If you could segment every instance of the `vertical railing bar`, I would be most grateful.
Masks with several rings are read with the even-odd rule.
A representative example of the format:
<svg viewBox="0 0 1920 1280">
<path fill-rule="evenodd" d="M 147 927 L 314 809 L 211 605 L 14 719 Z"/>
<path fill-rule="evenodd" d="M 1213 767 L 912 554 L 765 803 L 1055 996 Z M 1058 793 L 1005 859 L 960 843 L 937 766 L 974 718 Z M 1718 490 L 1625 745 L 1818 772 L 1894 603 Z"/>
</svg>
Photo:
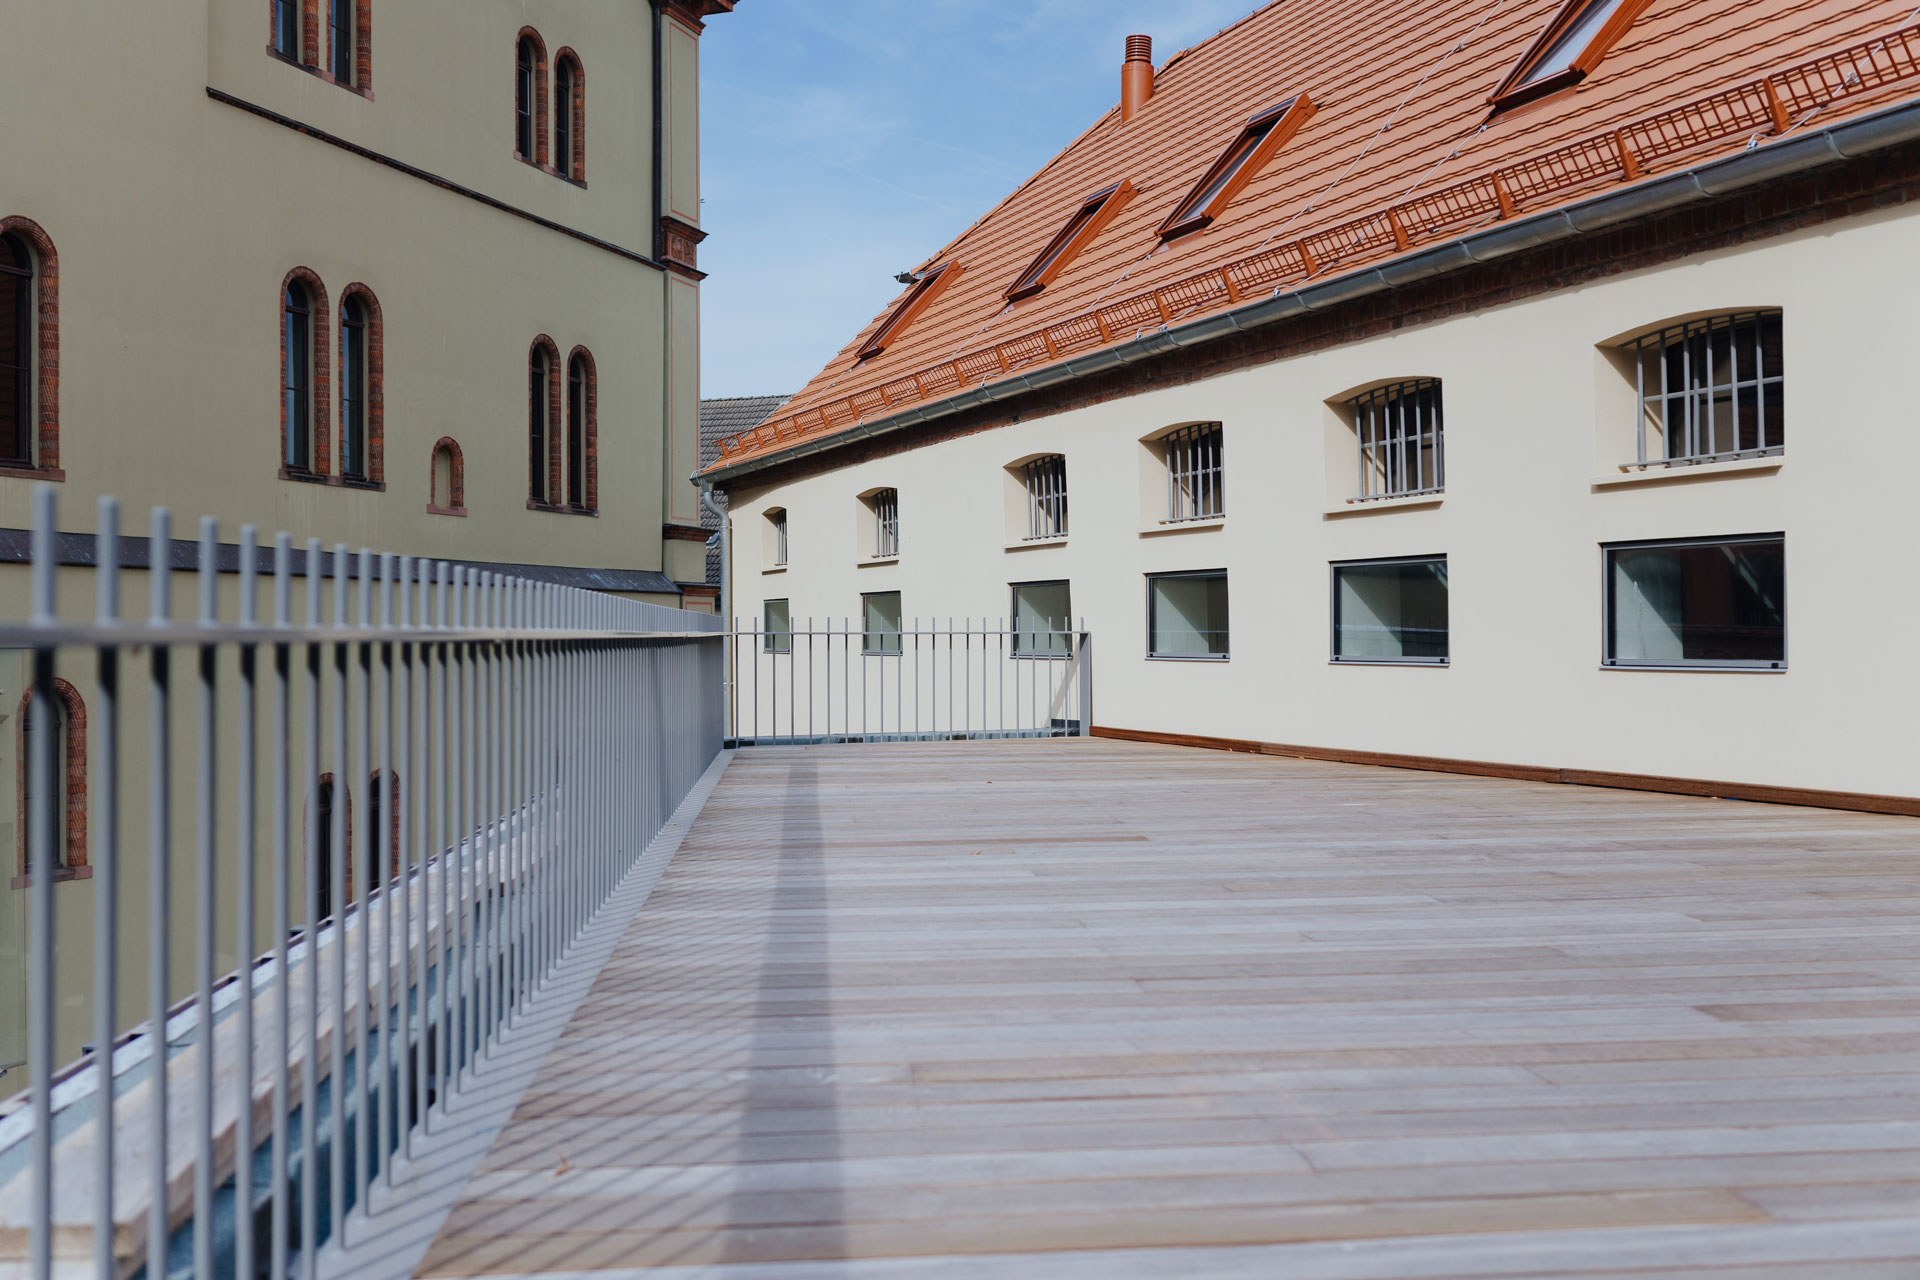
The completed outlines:
<svg viewBox="0 0 1920 1280">
<path fill-rule="evenodd" d="M 288 1151 L 291 1102 L 290 1060 L 292 1048 L 290 1029 L 291 1006 L 289 965 L 290 905 L 290 755 L 292 739 L 290 696 L 291 645 L 277 641 L 273 647 L 273 762 L 271 835 L 273 848 L 272 894 L 273 964 L 275 999 L 275 1051 L 271 1139 L 270 1280 L 286 1280 L 291 1218 Z M 279 531 L 275 537 L 273 624 L 278 630 L 291 627 L 291 535 Z"/>
<path fill-rule="evenodd" d="M 169 1229 L 167 1165 L 169 1084 L 167 1015 L 170 980 L 169 954 L 171 855 L 170 646 L 158 642 L 149 649 L 149 733 L 148 984 L 150 1031 L 153 1041 L 150 1111 L 150 1192 L 147 1257 L 165 1259 L 168 1255 Z M 171 626 L 170 574 L 172 549 L 169 510 L 160 506 L 152 509 L 149 553 L 150 625 Z"/>
<path fill-rule="evenodd" d="M 329 1088 L 331 1118 L 329 1239 L 338 1244 L 343 1240 L 348 1183 L 347 1154 L 346 1044 L 348 1032 L 346 984 L 348 897 L 347 863 L 352 860 L 350 817 L 353 793 L 348 765 L 350 679 L 349 646 L 344 636 L 349 624 L 349 577 L 351 565 L 347 544 L 338 543 L 333 550 L 333 629 L 344 634 L 329 642 L 334 672 L 331 699 L 333 780 L 328 903 L 332 937 L 332 1023 Z"/>
<path fill-rule="evenodd" d="M 304 836 L 303 864 L 305 961 L 307 972 L 306 1050 L 302 1069 L 301 1214 L 300 1236 L 306 1280 L 315 1280 L 318 1274 L 319 1190 L 318 1122 L 319 1028 L 323 966 L 320 954 L 320 840 L 319 784 L 322 770 L 322 719 L 321 698 L 325 643 L 315 638 L 305 645 L 306 666 L 305 727 Z M 306 622 L 316 632 L 323 622 L 324 555 L 320 538 L 309 538 L 306 553 Z"/>
<path fill-rule="evenodd" d="M 376 825 L 384 824 L 387 815 L 380 813 L 376 824 L 371 742 L 372 698 L 372 595 L 373 555 L 363 546 L 357 555 L 354 628 L 360 636 L 349 658 L 358 675 L 342 685 L 356 695 L 347 712 L 352 731 L 352 774 L 348 777 L 349 815 L 351 819 L 351 783 L 364 779 L 358 840 L 353 840 L 353 822 L 348 823 L 349 911 L 338 913 L 345 942 L 345 922 L 352 919 L 359 978 L 351 989 L 354 1039 L 352 1079 L 353 1116 L 352 1205 L 365 1208 L 369 1182 L 369 1160 L 372 1155 L 371 1090 L 373 1063 L 369 1031 L 369 1004 L 375 990 L 371 945 Z"/>
<path fill-rule="evenodd" d="M 255 972 L 258 953 L 255 936 L 257 832 L 257 647 L 251 643 L 239 645 L 239 703 L 235 750 L 236 822 L 236 891 L 239 973 L 239 1060 L 236 1075 L 241 1084 L 236 1108 L 234 1221 L 236 1271 L 254 1272 L 256 1255 L 253 1227 L 253 1111 L 255 1016 Z M 250 523 L 240 529 L 238 623 L 250 629 L 258 624 L 258 528 Z"/>
<path fill-rule="evenodd" d="M 398 1115 L 393 1110 L 396 1061 L 393 1049 L 393 938 L 396 889 L 394 831 L 403 818 L 396 806 L 394 756 L 394 673 L 392 640 L 383 638 L 379 646 L 380 691 L 376 701 L 379 718 L 376 772 L 380 820 L 372 836 L 376 854 L 377 878 L 371 874 L 368 881 L 380 884 L 381 945 L 376 991 L 378 1074 L 370 1083 L 370 1096 L 376 1099 L 374 1173 L 385 1171 L 389 1187 L 393 1184 L 392 1157 Z M 395 559 L 390 552 L 379 555 L 379 595 L 378 626 L 381 632 L 392 632 Z M 406 987 L 400 986 L 400 998 L 405 999 Z"/>
<path fill-rule="evenodd" d="M 51 1280 L 54 1254 L 53 1113 L 51 1093 L 54 1073 L 56 989 L 53 886 L 56 836 L 61 828 L 54 789 L 57 730 L 52 709 L 56 691 L 56 651 L 50 644 L 34 648 L 30 713 L 35 730 L 26 736 L 31 803 L 27 815 L 29 855 L 29 1085 L 32 1101 L 30 1266 L 34 1280 Z M 32 622 L 51 627 L 57 620 L 55 548 L 58 492 L 49 484 L 39 484 L 32 492 L 31 574 Z"/>
<path fill-rule="evenodd" d="M 435 812 L 436 831 L 432 847 L 440 869 L 439 908 L 439 940 L 435 952 L 439 974 L 435 988 L 438 996 L 439 1016 L 433 1068 L 435 1097 L 443 1117 L 447 1113 L 450 1063 L 453 1055 L 453 972 L 451 888 L 453 858 L 449 851 L 450 821 L 450 768 L 448 747 L 452 739 L 449 647 L 444 641 L 435 645 L 431 664 L 436 675 L 438 694 L 432 728 L 433 735 L 432 752 L 436 777 Z M 445 562 L 437 562 L 434 591 L 436 628 L 446 629 L 448 621 L 448 601 L 451 567 Z"/>
<path fill-rule="evenodd" d="M 215 695 L 217 646 L 203 642 L 197 647 L 198 705 L 195 868 L 195 979 L 196 1039 L 194 1208 L 192 1240 L 196 1276 L 211 1276 L 213 1263 L 214 1131 L 214 1044 L 213 1003 L 216 879 L 216 804 Z M 201 518 L 198 567 L 198 623 L 211 628 L 216 618 L 218 528 L 213 517 Z"/>
<path fill-rule="evenodd" d="M 120 739 L 119 644 L 109 641 L 97 647 L 99 698 L 96 765 L 100 822 L 94 831 L 91 858 L 95 880 L 94 1015 L 94 1052 L 97 1094 L 101 1099 L 102 1120 L 93 1173 L 97 1190 L 93 1238 L 96 1280 L 118 1280 L 114 1246 L 114 1219 L 117 1127 L 114 1111 L 115 1086 L 113 1052 L 118 1022 L 119 908 L 120 847 L 118 802 Z M 118 500 L 104 496 L 97 501 L 96 552 L 97 621 L 104 627 L 118 626 L 120 620 L 119 509 Z"/>
</svg>

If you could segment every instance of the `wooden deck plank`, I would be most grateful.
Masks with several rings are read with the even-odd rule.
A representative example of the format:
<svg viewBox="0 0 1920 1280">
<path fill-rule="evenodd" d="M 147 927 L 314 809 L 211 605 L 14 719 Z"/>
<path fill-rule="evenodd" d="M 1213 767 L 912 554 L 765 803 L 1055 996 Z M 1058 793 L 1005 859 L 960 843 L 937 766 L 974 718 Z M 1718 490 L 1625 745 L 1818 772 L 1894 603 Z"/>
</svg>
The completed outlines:
<svg viewBox="0 0 1920 1280">
<path fill-rule="evenodd" d="M 739 755 L 449 1217 L 420 1275 L 737 1277 L 1261 1275 L 1348 1278 L 1698 1274 L 1730 1280 L 1920 1274 L 1920 831 L 1912 820 L 1094 741 L 754 749 Z"/>
</svg>

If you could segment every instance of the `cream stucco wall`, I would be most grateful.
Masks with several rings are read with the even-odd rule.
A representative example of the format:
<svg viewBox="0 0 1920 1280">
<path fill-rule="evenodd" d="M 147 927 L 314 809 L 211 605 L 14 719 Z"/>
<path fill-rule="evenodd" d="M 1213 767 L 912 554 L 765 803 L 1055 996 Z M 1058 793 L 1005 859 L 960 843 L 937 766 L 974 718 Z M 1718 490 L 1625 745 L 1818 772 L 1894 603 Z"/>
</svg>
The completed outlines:
<svg viewBox="0 0 1920 1280">
<path fill-rule="evenodd" d="M 900 590 L 905 617 L 1005 617 L 1010 583 L 1065 578 L 1095 640 L 1095 724 L 1316 746 L 1920 796 L 1920 762 L 1909 746 L 1920 690 L 1903 642 L 1920 630 L 1920 595 L 1907 587 L 1915 541 L 1910 479 L 1920 465 L 1920 438 L 1902 381 L 1920 314 L 1920 264 L 1913 213 L 1888 210 L 1172 388 L 962 437 L 774 487 L 745 482 L 731 492 L 734 613 L 756 619 L 766 598 L 789 599 L 793 617 L 855 617 L 861 592 Z M 1656 484 L 1595 486 L 1631 457 L 1631 391 L 1600 345 L 1679 315 L 1783 307 L 1788 445 L 1780 466 Z M 1775 532 L 1786 532 L 1789 668 L 1784 673 L 1601 669 L 1601 544 L 1616 541 Z M 1449 557 L 1452 661 L 1446 668 L 1330 665 L 1329 562 L 1422 554 Z M 1353 485 L 1353 440 L 1326 403 L 1371 382 L 1419 375 L 1444 381 L 1448 491 L 1439 505 L 1328 516 Z M 1142 438 L 1179 422 L 1224 423 L 1228 516 L 1218 527 L 1167 532 L 1143 528 Z M 1211 663 L 1146 659 L 1145 574 L 1225 567 L 1231 580 L 1231 660 Z M 1005 513 L 1008 464 L 1054 451 L 1067 456 L 1072 535 L 1057 546 L 1011 548 Z M 862 565 L 856 496 L 884 485 L 898 488 L 902 534 L 898 562 Z M 762 512 L 788 509 L 789 568 L 769 574 Z"/>
</svg>

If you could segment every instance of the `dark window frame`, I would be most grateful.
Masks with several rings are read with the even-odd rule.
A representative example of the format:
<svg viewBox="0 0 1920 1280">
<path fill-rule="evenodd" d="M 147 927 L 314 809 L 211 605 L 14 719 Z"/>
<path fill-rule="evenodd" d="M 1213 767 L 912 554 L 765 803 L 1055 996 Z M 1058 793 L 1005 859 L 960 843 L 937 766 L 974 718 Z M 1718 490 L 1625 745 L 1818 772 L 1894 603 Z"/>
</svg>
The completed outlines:
<svg viewBox="0 0 1920 1280">
<path fill-rule="evenodd" d="M 1610 542 L 1601 544 L 1600 568 L 1602 577 L 1601 640 L 1601 667 L 1608 670 L 1694 671 L 1773 674 L 1785 672 L 1789 667 L 1786 552 L 1786 533 L 1782 531 L 1768 533 Z M 1744 545 L 1779 545 L 1781 558 L 1780 641 L 1781 657 L 1777 660 L 1697 659 L 1621 659 L 1615 656 L 1616 636 L 1614 578 L 1614 556 L 1617 552 L 1662 550 L 1667 548 L 1726 547 Z"/>
<path fill-rule="evenodd" d="M 0 456 L 0 467 L 32 469 L 38 452 L 38 425 L 36 411 L 36 387 L 39 365 L 39 328 L 37 323 L 38 263 L 32 247 L 21 235 L 0 232 L 0 242 L 25 265 L 18 267 L 0 264 L 0 273 L 21 282 L 15 287 L 15 312 L 12 322 L 15 349 L 11 354 L 0 348 L 0 368 L 12 370 L 16 383 L 11 406 L 0 407 L 14 417 L 15 448 L 10 456 Z"/>
<path fill-rule="evenodd" d="M 358 22 L 355 14 L 356 0 L 327 0 L 329 7 L 329 70 L 336 82 L 347 87 L 355 86 L 358 43 Z"/>
<path fill-rule="evenodd" d="M 339 452 L 339 467 L 342 478 L 363 482 L 371 480 L 368 400 L 370 392 L 371 332 L 367 304 L 360 294 L 349 292 L 342 300 L 340 307 L 341 357 L 340 382 L 340 411 L 341 433 Z"/>
<path fill-rule="evenodd" d="M 1219 579 L 1230 584 L 1229 569 L 1222 567 L 1214 569 L 1159 572 L 1151 572 L 1144 575 L 1146 598 L 1146 633 L 1145 638 L 1146 658 L 1151 661 L 1179 661 L 1213 663 L 1224 663 L 1231 659 L 1231 619 L 1230 586 L 1228 597 L 1228 624 L 1225 651 L 1217 654 L 1184 654 L 1155 652 L 1154 643 L 1158 628 L 1156 624 L 1157 608 L 1153 586 L 1158 581 L 1174 579 Z"/>
<path fill-rule="evenodd" d="M 567 506 L 574 511 L 585 511 L 589 509 L 587 497 L 587 464 L 588 373 L 586 357 L 577 350 L 569 357 L 566 390 L 566 438 L 565 445 L 566 467 L 565 481 Z"/>
<path fill-rule="evenodd" d="M 1348 656 L 1341 653 L 1340 577 L 1343 570 L 1399 565 L 1436 564 L 1447 570 L 1450 557 L 1445 553 L 1390 557 L 1380 557 L 1329 562 L 1329 663 L 1344 666 L 1391 666 L 1448 667 L 1451 660 L 1451 613 L 1450 580 L 1446 583 L 1447 597 L 1447 654 L 1440 656 Z"/>
<path fill-rule="evenodd" d="M 270 42 L 270 48 L 274 54 L 297 64 L 303 61 L 303 27 L 302 0 L 272 0 Z"/>
<path fill-rule="evenodd" d="M 543 344 L 536 344 L 530 355 L 529 370 L 529 501 L 538 506 L 550 506 L 553 500 L 550 458 L 551 436 L 554 426 L 550 419 L 551 379 L 555 374 L 548 352 Z"/>
<path fill-rule="evenodd" d="M 289 471 L 307 475 L 317 474 L 313 415 L 314 349 L 317 309 L 311 288 L 303 280 L 293 279 L 283 287 L 282 343 L 283 349 L 282 407 L 286 426 L 282 465 Z"/>
</svg>

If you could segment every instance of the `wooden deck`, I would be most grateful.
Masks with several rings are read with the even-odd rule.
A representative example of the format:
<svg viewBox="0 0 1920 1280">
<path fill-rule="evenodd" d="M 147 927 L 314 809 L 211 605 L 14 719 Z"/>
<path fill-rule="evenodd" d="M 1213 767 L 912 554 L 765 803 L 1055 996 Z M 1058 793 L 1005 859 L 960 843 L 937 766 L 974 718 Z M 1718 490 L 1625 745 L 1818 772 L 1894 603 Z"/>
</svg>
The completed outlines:
<svg viewBox="0 0 1920 1280">
<path fill-rule="evenodd" d="M 1722 1280 L 1913 1280 L 1920 1271 L 1920 824 L 1909 819 L 1440 775 L 1101 741 L 753 749 L 738 756 L 449 1217 L 419 1274 L 773 1277 L 1257 1277 L 1289 1280 L 1700 1275 Z"/>
</svg>

